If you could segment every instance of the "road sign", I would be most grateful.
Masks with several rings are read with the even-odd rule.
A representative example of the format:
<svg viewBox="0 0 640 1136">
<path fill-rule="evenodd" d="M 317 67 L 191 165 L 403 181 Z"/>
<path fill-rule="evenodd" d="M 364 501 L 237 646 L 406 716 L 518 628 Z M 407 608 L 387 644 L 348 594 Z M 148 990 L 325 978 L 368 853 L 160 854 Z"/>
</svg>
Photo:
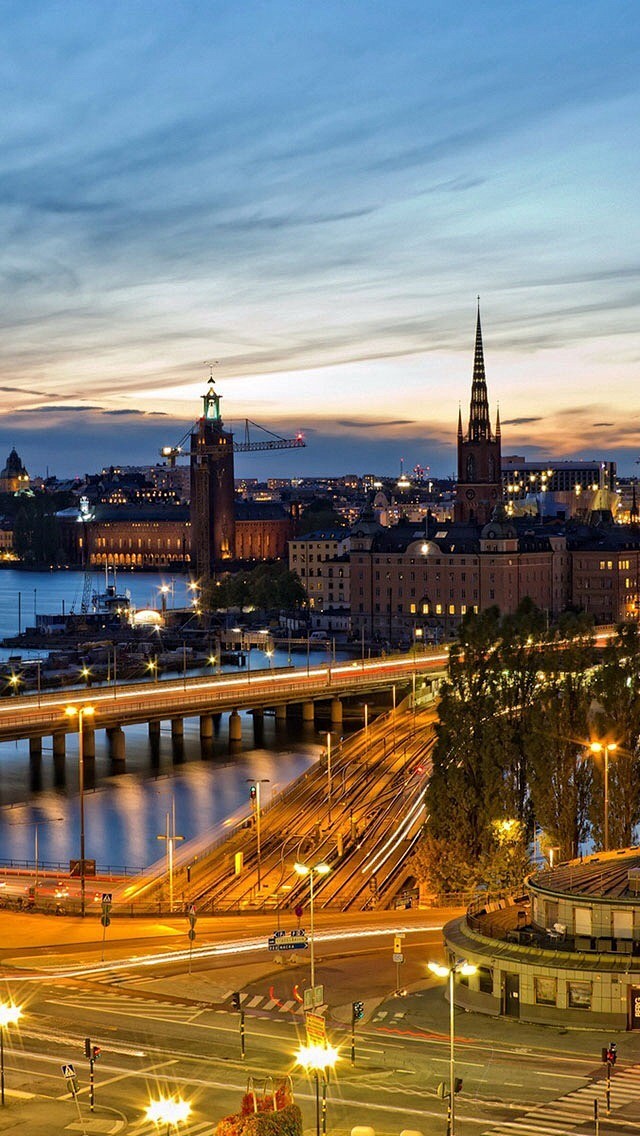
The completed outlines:
<svg viewBox="0 0 640 1136">
<path fill-rule="evenodd" d="M 101 916 L 101 925 L 105 928 L 109 927 L 111 922 L 110 914 L 109 916 L 108 912 L 106 908 Z"/>
<path fill-rule="evenodd" d="M 102 897 L 101 901 L 103 906 L 109 904 L 107 905 L 112 905 L 112 897 L 113 899 L 112 893 L 102 893 Z"/>
<path fill-rule="evenodd" d="M 66 1079 L 72 1079 L 76 1076 L 75 1071 L 74 1065 L 70 1063 L 65 1064 L 61 1065 L 62 1076 Z"/>
<path fill-rule="evenodd" d="M 188 932 L 188 937 L 191 942 L 193 942 L 196 938 L 196 932 L 192 927 Z"/>
<path fill-rule="evenodd" d="M 196 908 L 194 904 L 189 905 L 188 914 L 190 915 L 196 915 Z"/>
<path fill-rule="evenodd" d="M 270 951 L 285 950 L 304 949 L 308 947 L 308 942 L 306 930 L 300 929 L 289 931 L 275 931 L 272 936 L 268 939 L 268 947 Z"/>
<path fill-rule="evenodd" d="M 393 954 L 401 954 L 403 950 L 402 941 L 405 936 L 402 934 L 396 934 L 394 937 L 394 943 Z"/>
<path fill-rule="evenodd" d="M 325 1045 L 327 1040 L 326 1035 L 326 1025 L 325 1018 L 321 1015 L 313 1013 L 307 1013 L 305 1019 L 307 1036 L 309 1045 Z"/>
<path fill-rule="evenodd" d="M 392 961 L 396 964 L 404 963 L 404 953 L 394 953 Z"/>
<path fill-rule="evenodd" d="M 318 985 L 314 987 L 305 989 L 303 993 L 303 1007 L 305 1011 L 310 1011 L 324 1004 L 324 989 L 323 985 Z"/>
</svg>

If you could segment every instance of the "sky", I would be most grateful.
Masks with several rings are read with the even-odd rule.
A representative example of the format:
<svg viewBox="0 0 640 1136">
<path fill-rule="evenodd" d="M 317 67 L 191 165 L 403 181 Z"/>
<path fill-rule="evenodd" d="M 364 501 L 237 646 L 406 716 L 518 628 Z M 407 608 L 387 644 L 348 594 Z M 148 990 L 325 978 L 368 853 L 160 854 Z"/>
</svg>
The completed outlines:
<svg viewBox="0 0 640 1136">
<path fill-rule="evenodd" d="M 538 458 L 606 457 L 631 475 L 640 456 L 638 187 L 640 100 L 637 67 L 640 27 L 637 0 L 434 2 L 430 0 L 134 0 L 0 0 L 3 126 L 0 138 L 0 465 L 14 444 L 32 474 L 79 475 L 111 463 L 153 463 L 162 445 L 178 443 L 195 419 L 213 360 L 225 422 L 242 431 L 245 417 L 285 436 L 304 430 L 307 449 L 237 457 L 236 474 L 257 477 L 399 471 L 419 463 L 438 477 L 454 473 L 458 405 L 468 418 L 477 294 L 480 298 L 490 410 L 501 408 L 503 451 Z"/>
</svg>

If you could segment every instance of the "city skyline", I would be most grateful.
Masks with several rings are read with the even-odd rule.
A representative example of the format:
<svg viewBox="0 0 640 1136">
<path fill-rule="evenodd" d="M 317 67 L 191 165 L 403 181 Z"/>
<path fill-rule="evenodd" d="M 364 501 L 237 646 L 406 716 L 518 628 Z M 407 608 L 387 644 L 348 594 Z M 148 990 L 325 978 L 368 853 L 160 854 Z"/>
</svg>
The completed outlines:
<svg viewBox="0 0 640 1136">
<path fill-rule="evenodd" d="M 212 359 L 216 359 L 224 420 L 239 427 L 244 416 L 286 434 L 304 429 L 309 448 L 272 457 L 237 460 L 239 477 L 399 470 L 419 462 L 439 477 L 454 473 L 458 402 L 467 421 L 476 296 L 480 292 L 490 405 L 501 410 L 504 452 L 537 457 L 609 457 L 627 474 L 634 472 L 640 441 L 635 314 L 638 264 L 627 230 L 637 169 L 636 23 L 630 3 L 540 4 L 534 12 L 495 2 L 482 10 L 406 3 L 387 8 L 330 3 L 317 10 L 291 3 L 189 6 L 189 15 L 166 3 L 109 6 L 96 33 L 92 11 L 44 2 L 33 12 L 11 3 L 5 9 L 6 38 L 12 50 L 5 62 L 6 134 L 0 200 L 3 222 L 3 344 L 0 377 L 0 453 L 16 445 L 31 473 L 81 474 L 112 462 L 152 462 L 162 444 L 175 443 L 193 423 Z"/>
</svg>

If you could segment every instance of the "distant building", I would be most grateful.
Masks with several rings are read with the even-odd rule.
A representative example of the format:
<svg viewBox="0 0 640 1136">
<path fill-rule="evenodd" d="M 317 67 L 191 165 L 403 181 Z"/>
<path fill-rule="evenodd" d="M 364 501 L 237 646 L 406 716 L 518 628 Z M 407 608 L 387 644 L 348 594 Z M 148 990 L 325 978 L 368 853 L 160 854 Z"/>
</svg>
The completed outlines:
<svg viewBox="0 0 640 1136">
<path fill-rule="evenodd" d="M 289 543 L 289 567 L 300 579 L 307 593 L 311 627 L 331 631 L 346 631 L 349 627 L 350 589 L 350 572 L 349 539 L 345 530 L 316 530 L 293 539 Z"/>
<path fill-rule="evenodd" d="M 458 473 L 453 522 L 428 514 L 423 521 L 400 517 L 399 523 L 386 528 L 376 522 L 373 512 L 364 515 L 350 533 L 350 577 L 352 633 L 396 645 L 453 638 L 464 615 L 496 605 L 503 614 L 513 613 L 526 596 L 553 619 L 569 607 L 589 612 L 599 624 L 640 620 L 640 525 L 615 525 L 607 501 L 616 466 L 610 463 L 572 463 L 572 470 L 558 471 L 558 493 L 568 483 L 577 488 L 596 475 L 603 488 L 596 491 L 589 514 L 572 520 L 570 511 L 554 521 L 544 516 L 511 516 L 503 498 L 501 475 L 501 436 L 499 418 L 494 433 L 490 427 L 480 319 L 478 312 L 470 414 L 467 433 L 463 432 L 461 414 L 458 423 Z M 536 464 L 510 458 L 509 475 L 524 471 Z M 549 485 L 554 474 L 539 469 L 540 480 Z M 637 505 L 630 510 L 637 520 Z"/>
<path fill-rule="evenodd" d="M 16 493 L 28 489 L 30 485 L 30 478 L 26 469 L 15 448 L 13 448 L 8 457 L 5 466 L 0 472 L 0 493 Z"/>
</svg>

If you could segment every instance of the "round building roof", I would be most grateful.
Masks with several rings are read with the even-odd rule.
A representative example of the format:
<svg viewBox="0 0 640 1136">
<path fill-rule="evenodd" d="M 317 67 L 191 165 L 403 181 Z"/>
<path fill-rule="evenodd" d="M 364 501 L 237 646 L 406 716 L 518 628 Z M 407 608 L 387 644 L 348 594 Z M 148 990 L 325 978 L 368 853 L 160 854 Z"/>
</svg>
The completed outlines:
<svg viewBox="0 0 640 1136">
<path fill-rule="evenodd" d="M 640 901 L 640 849 L 636 848 L 609 853 L 600 853 L 580 861 L 575 860 L 551 869 L 541 871 L 529 877 L 527 886 L 532 891 L 574 896 L 597 901 L 614 900 L 627 900 Z"/>
</svg>

